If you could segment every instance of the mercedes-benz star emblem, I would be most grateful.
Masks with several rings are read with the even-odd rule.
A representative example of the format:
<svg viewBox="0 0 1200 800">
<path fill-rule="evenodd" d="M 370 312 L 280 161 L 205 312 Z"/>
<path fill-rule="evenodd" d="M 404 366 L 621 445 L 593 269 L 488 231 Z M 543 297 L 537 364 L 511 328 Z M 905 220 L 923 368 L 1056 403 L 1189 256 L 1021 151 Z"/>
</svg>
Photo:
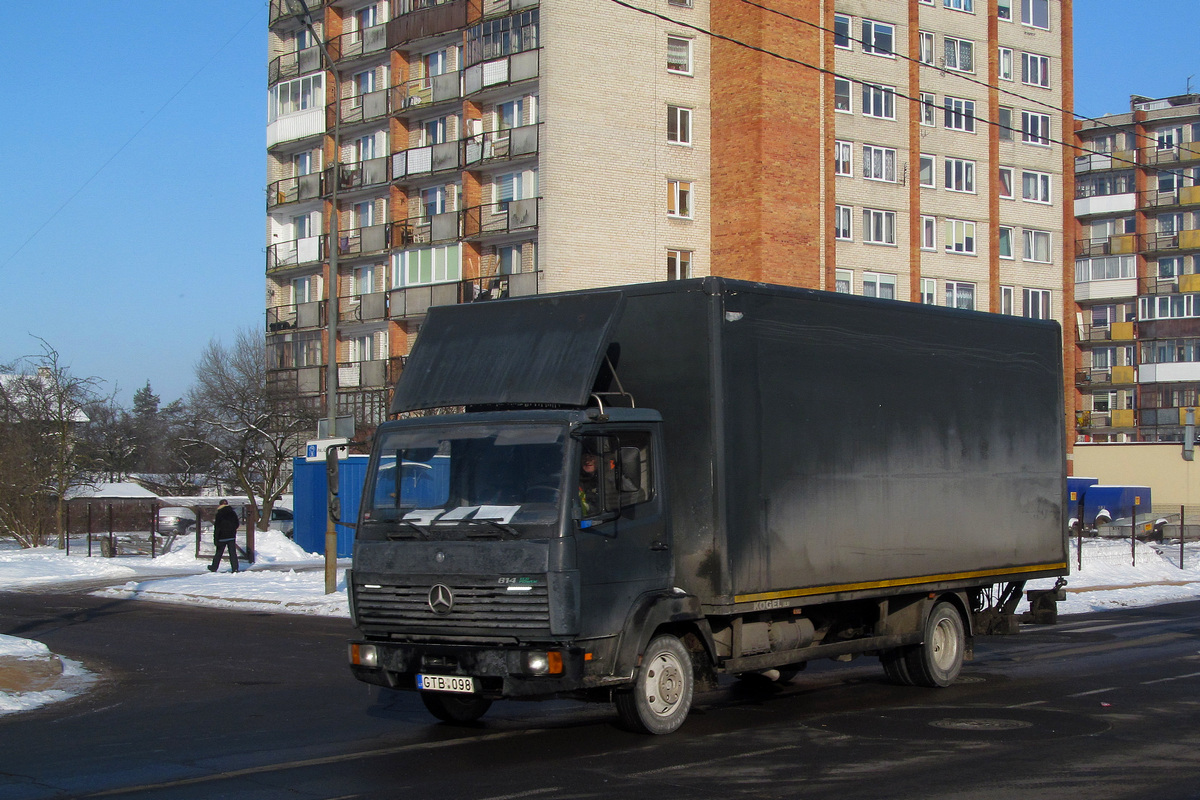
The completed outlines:
<svg viewBox="0 0 1200 800">
<path fill-rule="evenodd" d="M 436 584 L 430 590 L 428 596 L 428 604 L 433 612 L 439 614 L 448 614 L 454 606 L 454 598 L 452 590 L 447 586 L 443 584 Z"/>
</svg>

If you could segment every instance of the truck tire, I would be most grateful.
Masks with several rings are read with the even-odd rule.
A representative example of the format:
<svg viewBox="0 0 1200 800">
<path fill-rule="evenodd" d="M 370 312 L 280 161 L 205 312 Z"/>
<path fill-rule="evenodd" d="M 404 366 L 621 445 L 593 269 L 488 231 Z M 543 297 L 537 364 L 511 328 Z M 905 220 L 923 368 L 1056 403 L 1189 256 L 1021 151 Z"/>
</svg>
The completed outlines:
<svg viewBox="0 0 1200 800">
<path fill-rule="evenodd" d="M 914 685 L 906 664 L 909 648 L 898 648 L 882 652 L 879 657 L 887 678 L 892 682 L 899 685 L 910 686 Z"/>
<path fill-rule="evenodd" d="M 439 720 L 456 723 L 474 722 L 483 716 L 489 709 L 492 703 L 490 699 L 474 696 L 448 694 L 423 691 L 419 693 L 424 704 L 428 711 Z"/>
<path fill-rule="evenodd" d="M 647 647 L 641 663 L 636 672 L 633 689 L 614 694 L 614 704 L 624 725 L 635 732 L 654 734 L 668 734 L 679 728 L 688 715 L 693 696 L 695 681 L 691 656 L 677 637 L 667 634 L 654 638 Z"/>
<path fill-rule="evenodd" d="M 961 669 L 965 651 L 965 627 L 959 611 L 952 603 L 942 602 L 935 605 L 925 624 L 924 641 L 908 650 L 905 660 L 905 665 L 913 685 L 929 687 L 948 687 L 955 681 Z"/>
</svg>

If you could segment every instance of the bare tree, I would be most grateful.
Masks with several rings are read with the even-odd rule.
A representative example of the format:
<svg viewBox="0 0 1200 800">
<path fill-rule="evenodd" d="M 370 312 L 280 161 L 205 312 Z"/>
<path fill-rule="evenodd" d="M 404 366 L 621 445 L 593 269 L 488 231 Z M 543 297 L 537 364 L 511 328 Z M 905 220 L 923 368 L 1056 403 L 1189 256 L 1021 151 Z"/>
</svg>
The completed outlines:
<svg viewBox="0 0 1200 800">
<path fill-rule="evenodd" d="M 0 531 L 13 535 L 24 547 L 41 546 L 52 529 L 57 534 L 59 546 L 64 544 L 64 516 L 66 496 L 72 489 L 92 482 L 87 453 L 77 445 L 79 430 L 88 420 L 84 407 L 96 401 L 99 378 L 74 376 L 61 362 L 59 353 L 44 340 L 39 339 L 43 349 L 39 355 L 25 357 L 1 369 L 5 374 L 0 382 L 0 451 L 5 455 L 0 461 Z"/>
<path fill-rule="evenodd" d="M 213 339 L 204 350 L 196 366 L 196 383 L 190 391 L 188 402 L 202 436 L 192 441 L 209 449 L 219 476 L 241 488 L 249 499 L 259 521 L 259 527 L 265 531 L 272 507 L 290 487 L 292 478 L 291 462 L 316 424 L 312 414 L 301 409 L 293 397 L 268 388 L 266 377 L 266 353 L 264 336 L 256 329 L 241 329 L 230 348 Z"/>
</svg>

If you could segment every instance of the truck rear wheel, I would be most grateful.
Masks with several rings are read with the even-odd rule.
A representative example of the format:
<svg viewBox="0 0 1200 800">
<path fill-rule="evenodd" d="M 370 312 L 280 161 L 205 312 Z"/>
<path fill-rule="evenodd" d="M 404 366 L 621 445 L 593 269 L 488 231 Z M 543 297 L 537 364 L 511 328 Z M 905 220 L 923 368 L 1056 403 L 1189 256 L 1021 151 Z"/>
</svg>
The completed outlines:
<svg viewBox="0 0 1200 800">
<path fill-rule="evenodd" d="M 904 662 L 913 685 L 931 687 L 947 687 L 955 681 L 961 669 L 965 651 L 965 626 L 957 608 L 952 603 L 942 602 L 935 605 L 926 622 L 923 642 L 910 648 Z"/>
<path fill-rule="evenodd" d="M 614 704 L 624 725 L 633 731 L 652 734 L 668 734 L 679 728 L 689 713 L 695 685 L 692 658 L 677 636 L 660 635 L 651 641 L 636 672 L 633 689 L 614 695 Z"/>
<path fill-rule="evenodd" d="M 476 721 L 484 715 L 490 708 L 492 701 L 483 697 L 419 691 L 419 695 L 428 711 L 440 720 L 448 722 L 463 723 Z"/>
<path fill-rule="evenodd" d="M 889 651 L 882 652 L 879 657 L 887 678 L 895 684 L 909 686 L 913 685 L 913 681 L 908 672 L 906 661 L 909 648 L 897 648 Z"/>
</svg>

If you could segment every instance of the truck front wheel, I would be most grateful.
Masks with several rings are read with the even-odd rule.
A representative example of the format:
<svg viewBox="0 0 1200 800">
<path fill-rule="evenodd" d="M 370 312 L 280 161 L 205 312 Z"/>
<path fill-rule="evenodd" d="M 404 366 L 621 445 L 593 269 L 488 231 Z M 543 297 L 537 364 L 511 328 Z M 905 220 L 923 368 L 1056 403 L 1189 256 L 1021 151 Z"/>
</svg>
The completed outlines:
<svg viewBox="0 0 1200 800">
<path fill-rule="evenodd" d="M 419 693 L 424 704 L 428 711 L 440 720 L 448 722 L 461 723 L 473 722 L 482 717 L 490 708 L 492 701 L 478 696 L 465 696 L 423 691 Z"/>
<path fill-rule="evenodd" d="M 624 725 L 633 731 L 652 734 L 668 734 L 679 728 L 689 713 L 695 685 L 692 659 L 687 650 L 678 638 L 669 634 L 656 637 L 650 643 L 636 672 L 633 689 L 614 695 L 614 704 Z"/>
<path fill-rule="evenodd" d="M 952 603 L 942 602 L 935 605 L 926 622 L 923 642 L 911 648 L 907 653 L 905 661 L 907 672 L 913 684 L 928 687 L 947 687 L 955 681 L 962 667 L 966 644 L 964 623 L 957 609 Z"/>
</svg>

